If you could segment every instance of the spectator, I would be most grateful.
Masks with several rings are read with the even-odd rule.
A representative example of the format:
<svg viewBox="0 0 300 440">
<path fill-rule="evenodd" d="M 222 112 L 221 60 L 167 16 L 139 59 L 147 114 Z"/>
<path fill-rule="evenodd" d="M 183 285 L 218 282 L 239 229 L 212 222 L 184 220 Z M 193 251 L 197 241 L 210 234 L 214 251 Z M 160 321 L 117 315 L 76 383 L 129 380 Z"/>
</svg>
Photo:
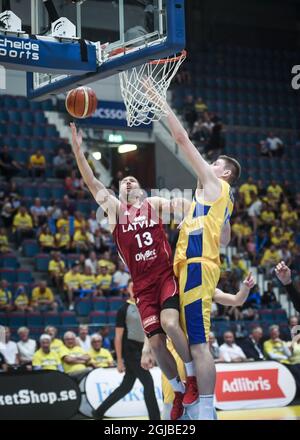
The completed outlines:
<svg viewBox="0 0 300 440">
<path fill-rule="evenodd" d="M 52 251 L 55 250 L 55 243 L 54 239 L 55 239 L 54 235 L 51 232 L 49 227 L 46 223 L 45 225 L 43 225 L 39 234 L 38 237 L 39 244 L 42 252 L 47 253 Z"/>
<path fill-rule="evenodd" d="M 61 255 L 59 252 L 53 252 L 52 257 L 53 257 L 50 261 L 48 267 L 48 272 L 53 285 L 59 289 L 59 291 L 63 291 L 63 279 L 65 272 L 65 262 L 62 260 Z"/>
<path fill-rule="evenodd" d="M 46 169 L 46 161 L 45 157 L 41 152 L 41 150 L 37 150 L 36 154 L 34 154 L 30 156 L 29 165 L 29 171 L 32 178 L 41 177 L 45 177 Z"/>
<path fill-rule="evenodd" d="M 8 181 L 21 171 L 23 167 L 22 164 L 14 160 L 10 154 L 9 155 L 9 150 L 7 146 L 5 144 L 5 147 L 4 145 L 0 154 L 0 166 L 1 176 L 2 174 L 7 181 Z"/>
<path fill-rule="evenodd" d="M 273 157 L 280 157 L 283 155 L 284 149 L 284 145 L 282 141 L 279 137 L 275 137 L 273 132 L 270 132 L 265 142 L 266 142 L 266 146 L 270 156 Z"/>
<path fill-rule="evenodd" d="M 239 194 L 241 194 L 246 207 L 249 207 L 253 202 L 255 198 L 258 194 L 258 190 L 257 186 L 254 182 L 252 177 L 249 177 L 247 181 L 239 187 Z"/>
<path fill-rule="evenodd" d="M 286 209 L 286 210 L 283 211 L 281 215 L 281 220 L 283 224 L 288 226 L 292 226 L 292 227 L 296 225 L 298 221 L 298 215 L 296 211 L 290 206 L 292 205 L 288 205 Z"/>
<path fill-rule="evenodd" d="M 207 112 L 208 108 L 201 97 L 198 97 L 196 100 L 194 107 L 197 115 L 198 117 L 203 115 L 204 112 Z"/>
<path fill-rule="evenodd" d="M 87 226 L 87 223 L 85 219 L 84 218 L 83 214 L 78 211 L 76 211 L 74 215 L 74 225 L 75 231 L 80 230 L 81 230 Z"/>
<path fill-rule="evenodd" d="M 65 178 L 65 188 L 70 197 L 76 199 L 80 199 L 84 198 L 85 193 L 84 182 L 82 178 L 78 176 L 77 170 L 73 170 L 71 173 L 71 176 Z"/>
<path fill-rule="evenodd" d="M 272 325 L 269 329 L 270 336 L 269 340 L 265 341 L 264 346 L 264 352 L 267 359 L 273 360 L 288 364 L 291 353 L 288 347 L 287 343 L 280 339 L 280 333 L 278 325 Z"/>
<path fill-rule="evenodd" d="M 275 221 L 275 214 L 269 204 L 265 203 L 264 203 L 262 207 L 261 216 L 260 214 L 260 219 L 265 229 L 269 230 L 274 223 Z"/>
<path fill-rule="evenodd" d="M 278 305 L 277 299 L 275 294 L 273 290 L 273 286 L 272 282 L 268 282 L 267 286 L 267 290 L 264 293 L 262 297 L 262 305 L 268 307 L 266 308 L 271 308 L 274 306 Z"/>
<path fill-rule="evenodd" d="M 287 266 L 291 265 L 292 261 L 292 254 L 290 250 L 288 248 L 288 243 L 285 241 L 284 241 L 281 246 L 281 247 L 278 252 L 279 252 L 279 257 L 280 261 L 284 261 Z"/>
<path fill-rule="evenodd" d="M 103 348 L 105 348 L 109 350 L 111 350 L 111 341 L 109 337 L 110 328 L 107 326 L 103 326 L 105 327 L 101 327 L 100 331 L 99 329 L 99 334 L 101 335 L 102 339 L 102 344 Z"/>
<path fill-rule="evenodd" d="M 40 198 L 35 198 L 34 205 L 31 206 L 30 211 L 34 221 L 34 224 L 37 228 L 37 226 L 41 226 L 47 219 L 47 212 L 45 207 L 43 206 L 42 206 Z"/>
<path fill-rule="evenodd" d="M 7 233 L 5 229 L 6 228 L 0 228 L 0 254 L 4 254 L 10 252 L 11 250 L 9 246 L 8 240 Z"/>
<path fill-rule="evenodd" d="M 51 337 L 47 334 L 42 334 L 39 340 L 40 342 L 40 348 L 33 356 L 32 365 L 34 370 L 56 370 L 63 372 L 63 369 L 60 358 L 57 352 L 51 349 Z"/>
<path fill-rule="evenodd" d="M 4 279 L 0 281 L 0 311 L 5 312 L 9 312 L 13 310 L 12 293 L 10 289 L 9 291 L 7 279 L 6 281 Z"/>
<path fill-rule="evenodd" d="M 58 250 L 64 253 L 68 253 L 70 249 L 71 239 L 70 235 L 68 231 L 68 227 L 66 225 L 62 225 L 58 230 L 58 231 L 55 235 L 55 245 Z"/>
<path fill-rule="evenodd" d="M 28 295 L 23 285 L 19 285 L 16 291 L 14 299 L 14 306 L 16 310 L 16 311 L 25 312 L 31 312 L 32 308 L 30 307 L 30 303 Z"/>
<path fill-rule="evenodd" d="M 246 356 L 242 350 L 239 346 L 235 344 L 234 335 L 231 331 L 228 331 L 224 333 L 224 342 L 220 347 L 220 357 L 222 357 L 223 358 L 225 362 L 241 362 L 246 361 Z"/>
<path fill-rule="evenodd" d="M 2 353 L 0 351 L 0 373 L 5 372 L 7 372 L 8 368 L 8 366 L 4 357 Z M 1 349 L 1 344 L 0 347 Z"/>
<path fill-rule="evenodd" d="M 77 338 L 77 344 L 81 347 L 87 352 L 91 349 L 91 338 L 89 334 L 89 330 L 88 325 L 84 325 L 82 324 L 80 325 L 79 326 L 79 334 Z"/>
<path fill-rule="evenodd" d="M 229 265 L 227 256 L 224 254 L 220 254 L 220 268 L 221 272 L 225 272 L 225 271 L 229 270 Z"/>
<path fill-rule="evenodd" d="M 214 159 L 218 157 L 222 153 L 225 148 L 225 139 L 223 131 L 223 124 L 219 122 L 218 122 L 213 125 L 212 131 L 206 146 L 206 150 L 208 158 Z"/>
<path fill-rule="evenodd" d="M 58 354 L 59 354 L 64 345 L 61 339 L 56 338 L 57 334 L 57 329 L 53 326 L 49 326 L 51 325 L 45 327 L 45 334 L 49 335 L 51 339 L 50 349 Z"/>
<path fill-rule="evenodd" d="M 48 287 L 46 282 L 44 281 L 40 281 L 38 285 L 38 286 L 33 289 L 32 294 L 31 304 L 34 310 L 37 310 L 41 312 L 52 311 L 57 311 L 58 305 L 55 301 L 54 296 L 52 290 Z"/>
<path fill-rule="evenodd" d="M 297 334 L 293 339 L 293 340 L 289 345 L 291 353 L 290 362 L 293 365 L 299 365 L 300 367 L 300 334 Z"/>
<path fill-rule="evenodd" d="M 13 202 L 11 197 L 6 197 L 3 202 L 1 210 L 1 216 L 2 224 L 7 228 L 11 226 L 13 220 L 14 212 L 15 214 L 15 209 L 13 205 Z"/>
<path fill-rule="evenodd" d="M 106 349 L 102 347 L 102 339 L 101 335 L 97 334 L 93 334 L 91 338 L 91 348 L 88 352 L 91 358 L 89 365 L 90 365 L 94 368 L 103 368 L 112 367 L 114 364 L 113 358 L 110 352 Z"/>
<path fill-rule="evenodd" d="M 261 267 L 265 269 L 268 275 L 269 273 L 271 268 L 278 263 L 279 263 L 280 259 L 280 255 L 275 246 L 271 245 L 270 249 L 266 249 L 261 260 Z"/>
<path fill-rule="evenodd" d="M 299 321 L 298 317 L 294 315 L 295 316 L 290 316 L 289 319 L 289 327 L 291 334 L 291 339 L 293 339 L 293 335 L 294 336 L 292 331 L 295 326 L 299 325 Z"/>
<path fill-rule="evenodd" d="M 263 205 L 262 201 L 260 200 L 256 194 L 253 197 L 252 202 L 249 207 L 247 213 L 248 211 L 248 216 L 249 216 L 252 222 L 254 232 L 256 232 L 256 231 L 258 224 L 258 219 L 260 216 Z"/>
<path fill-rule="evenodd" d="M 122 290 L 126 289 L 128 285 L 130 279 L 130 275 L 125 270 L 125 265 L 121 260 L 118 265 L 118 269 L 113 275 L 112 281 L 115 288 L 122 292 Z"/>
<path fill-rule="evenodd" d="M 72 216 L 73 216 L 76 208 L 74 201 L 71 201 L 68 195 L 64 195 L 63 200 L 61 204 L 61 208 L 63 212 L 67 211 L 67 219 L 69 215 Z"/>
<path fill-rule="evenodd" d="M 108 268 L 110 274 L 114 274 L 116 269 L 116 265 L 111 261 L 112 257 L 111 255 L 111 251 L 105 251 L 101 256 L 101 257 L 99 261 L 99 266 L 104 265 L 106 265 Z M 110 236 L 112 235 L 110 234 L 109 234 Z M 125 266 L 124 267 L 125 269 Z"/>
<path fill-rule="evenodd" d="M 183 106 L 183 116 L 188 126 L 189 130 L 190 131 L 191 131 L 195 121 L 196 121 L 197 117 L 196 111 L 195 110 L 194 99 L 192 95 L 188 95 L 185 99 L 185 102 Z"/>
<path fill-rule="evenodd" d="M 215 363 L 224 362 L 224 360 L 221 356 L 220 358 L 220 348 L 213 332 L 210 332 L 209 337 L 209 348 L 212 355 Z"/>
<path fill-rule="evenodd" d="M 69 173 L 70 169 L 68 163 L 66 154 L 64 149 L 60 148 L 56 156 L 54 157 L 53 162 L 54 173 L 55 177 L 59 178 L 63 178 Z"/>
<path fill-rule="evenodd" d="M 26 207 L 22 206 L 14 217 L 13 222 L 13 230 L 15 234 L 15 238 L 17 247 L 20 247 L 21 243 L 24 238 L 32 237 L 33 235 L 33 222 L 31 217 L 28 213 Z"/>
<path fill-rule="evenodd" d="M 52 199 L 49 204 L 47 208 L 47 216 L 56 221 L 62 216 L 62 211 L 60 207 L 58 206 L 58 202 L 54 199 Z"/>
<path fill-rule="evenodd" d="M 98 296 L 103 296 L 101 295 L 109 296 L 111 292 L 112 284 L 112 279 L 113 279 L 112 275 L 108 273 L 108 268 L 107 266 L 102 264 L 99 268 L 97 272 L 96 281 L 97 290 L 95 295 Z"/>
<path fill-rule="evenodd" d="M 246 263 L 238 254 L 232 256 L 232 260 L 230 268 L 233 273 L 234 273 L 238 280 L 242 280 L 247 274 L 248 270 L 246 264 Z"/>
<path fill-rule="evenodd" d="M 86 226 L 84 226 L 80 229 L 77 229 L 75 232 L 72 245 L 76 252 L 87 252 L 91 249 L 93 242 L 93 238 L 92 234 L 88 231 Z"/>
<path fill-rule="evenodd" d="M 248 359 L 249 360 L 253 360 L 257 361 L 261 360 L 265 360 L 265 357 L 263 351 L 262 339 L 263 337 L 263 331 L 261 327 L 257 326 L 252 329 L 252 330 L 249 336 L 244 340 L 240 344 L 243 351 Z"/>
<path fill-rule="evenodd" d="M 112 180 L 110 184 L 110 188 L 117 194 L 115 195 L 119 194 L 119 189 L 120 181 L 123 180 L 124 176 L 124 175 L 123 171 L 118 171 L 115 176 Z"/>
<path fill-rule="evenodd" d="M 64 372 L 68 374 L 76 380 L 80 381 L 82 377 L 88 373 L 92 369 L 87 367 L 90 360 L 90 356 L 86 352 L 85 350 L 76 344 L 76 336 L 73 332 L 69 331 L 64 334 L 64 346 L 60 352 L 60 357 L 62 361 Z"/>
<path fill-rule="evenodd" d="M 66 293 L 68 301 L 69 306 L 69 310 L 74 310 L 74 295 L 79 292 L 80 287 L 81 283 L 81 276 L 79 272 L 79 261 L 75 261 L 72 266 L 71 270 L 67 272 L 64 276 L 64 289 Z"/>
<path fill-rule="evenodd" d="M 20 339 L 17 343 L 20 365 L 25 367 L 28 371 L 32 370 L 32 365 L 31 365 L 34 353 L 35 353 L 36 349 L 36 341 L 32 339 L 29 338 L 29 329 L 26 327 L 20 327 L 18 330 L 18 335 Z"/>
<path fill-rule="evenodd" d="M 91 251 L 89 255 L 89 258 L 85 260 L 85 266 L 90 268 L 93 275 L 96 275 L 98 267 L 99 267 L 97 256 L 95 252 L 93 251 Z"/>
<path fill-rule="evenodd" d="M 92 274 L 91 269 L 90 267 L 85 266 L 84 271 L 84 272 L 81 276 L 81 281 L 80 283 L 81 287 L 80 291 L 81 295 L 81 297 L 87 294 L 94 294 L 96 290 L 96 280 L 95 275 Z"/>
<path fill-rule="evenodd" d="M 99 229 L 99 224 L 96 215 L 96 211 L 91 211 L 88 221 L 88 226 L 90 233 L 92 233 L 94 236 L 95 232 Z"/>
<path fill-rule="evenodd" d="M 0 352 L 4 357 L 5 361 L 8 366 L 8 369 L 15 368 L 19 365 L 19 358 L 17 344 L 14 342 L 10 340 L 11 336 L 10 328 L 6 327 L 5 326 L 5 342 L 1 344 L 0 348 Z"/>
<path fill-rule="evenodd" d="M 257 309 L 260 308 L 261 304 L 261 297 L 258 285 L 256 283 L 253 288 L 251 290 L 247 299 L 247 300 L 244 305 L 245 305 L 245 308 L 253 308 Z"/>
<path fill-rule="evenodd" d="M 281 186 L 274 180 L 272 180 L 270 185 L 267 188 L 267 194 L 270 195 L 270 194 L 274 197 L 277 202 L 279 201 L 282 194 L 283 194 L 283 190 Z"/>
</svg>

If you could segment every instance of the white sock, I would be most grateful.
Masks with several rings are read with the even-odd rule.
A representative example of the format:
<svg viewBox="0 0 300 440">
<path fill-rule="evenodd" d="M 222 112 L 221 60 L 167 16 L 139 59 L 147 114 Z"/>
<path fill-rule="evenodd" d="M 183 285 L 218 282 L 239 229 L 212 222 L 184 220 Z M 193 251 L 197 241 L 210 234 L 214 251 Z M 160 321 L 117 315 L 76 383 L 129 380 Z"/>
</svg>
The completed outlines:
<svg viewBox="0 0 300 440">
<path fill-rule="evenodd" d="M 184 363 L 186 371 L 187 376 L 195 376 L 195 371 L 193 361 L 186 363 Z"/>
<path fill-rule="evenodd" d="M 214 420 L 215 418 L 215 412 L 214 405 L 213 401 L 214 397 L 213 395 L 201 395 L 199 401 L 199 420 Z"/>
<path fill-rule="evenodd" d="M 179 392 L 184 393 L 185 389 L 184 386 L 179 377 L 176 377 L 172 379 L 168 379 L 171 385 L 174 392 Z"/>
</svg>

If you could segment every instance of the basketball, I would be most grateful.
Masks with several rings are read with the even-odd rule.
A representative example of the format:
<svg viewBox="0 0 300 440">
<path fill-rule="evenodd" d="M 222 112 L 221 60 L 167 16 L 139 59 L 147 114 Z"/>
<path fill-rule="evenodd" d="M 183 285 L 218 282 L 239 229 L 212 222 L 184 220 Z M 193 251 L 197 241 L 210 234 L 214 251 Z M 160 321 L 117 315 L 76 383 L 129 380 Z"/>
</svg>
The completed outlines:
<svg viewBox="0 0 300 440">
<path fill-rule="evenodd" d="M 80 118 L 81 119 L 89 117 L 95 112 L 97 105 L 97 98 L 95 92 L 91 88 L 87 87 L 79 87 L 70 91 L 69 91 L 66 97 L 65 104 L 67 110 L 70 115 L 76 118 Z"/>
</svg>

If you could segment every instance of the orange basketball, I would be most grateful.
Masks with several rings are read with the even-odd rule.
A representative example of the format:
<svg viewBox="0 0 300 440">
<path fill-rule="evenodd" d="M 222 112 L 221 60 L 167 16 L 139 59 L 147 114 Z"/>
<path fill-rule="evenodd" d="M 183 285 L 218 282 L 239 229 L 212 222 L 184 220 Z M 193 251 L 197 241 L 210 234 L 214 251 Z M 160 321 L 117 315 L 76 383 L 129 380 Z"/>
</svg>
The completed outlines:
<svg viewBox="0 0 300 440">
<path fill-rule="evenodd" d="M 79 87 L 70 91 L 69 91 L 66 97 L 65 104 L 67 110 L 70 115 L 76 118 L 86 118 L 91 116 L 95 111 L 97 107 L 97 98 L 95 92 L 91 88 L 87 87 Z"/>
</svg>

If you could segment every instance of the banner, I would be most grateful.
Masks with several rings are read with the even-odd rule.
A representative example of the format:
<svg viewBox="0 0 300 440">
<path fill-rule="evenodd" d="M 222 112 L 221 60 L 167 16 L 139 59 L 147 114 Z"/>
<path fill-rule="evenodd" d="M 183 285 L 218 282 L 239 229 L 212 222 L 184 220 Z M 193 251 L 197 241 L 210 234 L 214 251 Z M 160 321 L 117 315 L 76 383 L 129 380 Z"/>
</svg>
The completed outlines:
<svg viewBox="0 0 300 440">
<path fill-rule="evenodd" d="M 85 386 L 86 398 L 91 407 L 95 409 L 120 385 L 124 376 L 124 373 L 118 373 L 117 368 L 110 368 L 102 369 L 100 368 L 92 371 L 85 379 Z M 137 379 L 132 389 L 127 395 L 108 410 L 104 416 L 117 418 L 122 417 L 133 417 L 148 416 L 147 409 L 144 400 L 144 388 L 140 381 Z M 160 409 L 162 409 L 161 373 L 161 370 L 157 367 L 150 369 L 150 372 L 153 378 L 156 396 Z"/>
<path fill-rule="evenodd" d="M 117 128 L 121 128 L 128 129 L 126 117 L 126 110 L 124 102 L 112 101 L 105 101 L 99 100 L 97 108 L 94 114 L 90 118 L 86 118 L 82 121 L 78 121 L 79 123 L 88 124 L 88 125 L 93 124 L 105 127 Z M 139 127 L 133 127 L 136 129 L 152 129 L 152 124 L 147 125 L 142 125 Z"/>
<path fill-rule="evenodd" d="M 17 70 L 23 70 L 35 72 L 60 73 L 64 75 L 81 74 L 91 72 L 95 72 L 97 67 L 96 56 L 96 49 L 95 45 L 87 44 L 87 61 L 82 61 L 81 52 L 79 43 L 69 42 L 56 42 L 33 39 L 0 35 L 0 64 L 6 68 Z"/>
<path fill-rule="evenodd" d="M 69 419 L 75 415 L 78 411 L 80 400 L 80 391 L 75 381 L 66 374 L 55 371 L 38 371 L 34 372 L 10 374 L 0 373 L 0 420 L 49 420 L 60 419 L 64 420 Z"/>
<path fill-rule="evenodd" d="M 217 373 L 217 377 L 215 393 L 215 404 L 216 408 L 224 410 L 245 409 L 252 409 L 276 407 L 282 407 L 288 405 L 294 399 L 296 392 L 296 386 L 294 378 L 288 369 L 283 365 L 279 363 L 270 361 L 271 362 L 257 362 L 233 364 L 216 364 Z"/>
</svg>

